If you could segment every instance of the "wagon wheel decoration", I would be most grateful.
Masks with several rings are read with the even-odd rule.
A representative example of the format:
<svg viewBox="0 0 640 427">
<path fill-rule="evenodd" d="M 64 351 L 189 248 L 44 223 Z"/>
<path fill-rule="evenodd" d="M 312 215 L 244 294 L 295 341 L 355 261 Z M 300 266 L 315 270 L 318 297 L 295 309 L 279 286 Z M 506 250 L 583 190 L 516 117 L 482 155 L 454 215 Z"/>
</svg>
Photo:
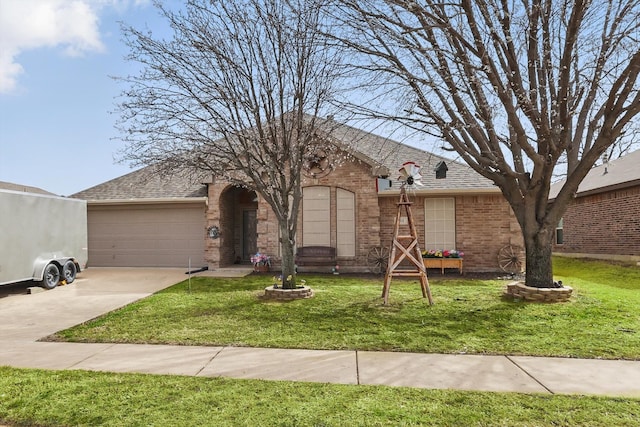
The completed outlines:
<svg viewBox="0 0 640 427">
<path fill-rule="evenodd" d="M 304 171 L 307 176 L 314 178 L 321 178 L 329 174 L 332 170 L 332 166 L 329 154 L 324 150 L 318 149 L 306 156 L 304 163 Z"/>
<path fill-rule="evenodd" d="M 386 273 L 390 250 L 386 247 L 373 247 L 369 252 L 367 256 L 367 264 L 371 272 L 375 274 L 381 274 Z"/>
<path fill-rule="evenodd" d="M 501 248 L 498 253 L 498 259 L 499 267 L 505 272 L 512 274 L 521 274 L 524 270 L 524 251 L 522 247 L 515 245 L 508 245 Z"/>
</svg>

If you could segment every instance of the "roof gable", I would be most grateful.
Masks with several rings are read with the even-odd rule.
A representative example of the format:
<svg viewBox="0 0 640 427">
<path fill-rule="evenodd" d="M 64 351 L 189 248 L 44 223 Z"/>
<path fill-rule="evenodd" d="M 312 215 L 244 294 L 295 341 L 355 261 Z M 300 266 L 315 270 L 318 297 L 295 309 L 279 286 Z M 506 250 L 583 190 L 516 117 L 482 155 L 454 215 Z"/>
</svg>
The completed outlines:
<svg viewBox="0 0 640 427">
<path fill-rule="evenodd" d="M 360 158 L 356 153 L 365 155 L 368 163 L 375 169 L 380 171 L 385 170 L 389 177 L 393 182 L 393 188 L 397 188 L 401 185 L 398 180 L 399 169 L 406 161 L 412 161 L 421 167 L 422 182 L 424 186 L 415 188 L 416 193 L 424 192 L 441 191 L 477 191 L 498 192 L 499 190 L 492 181 L 480 175 L 467 165 L 423 150 L 346 125 L 328 121 L 324 121 L 333 124 L 324 124 L 331 127 L 331 138 L 349 149 L 356 157 Z M 448 168 L 447 176 L 443 179 L 436 179 L 436 167 L 443 160 Z"/>
</svg>

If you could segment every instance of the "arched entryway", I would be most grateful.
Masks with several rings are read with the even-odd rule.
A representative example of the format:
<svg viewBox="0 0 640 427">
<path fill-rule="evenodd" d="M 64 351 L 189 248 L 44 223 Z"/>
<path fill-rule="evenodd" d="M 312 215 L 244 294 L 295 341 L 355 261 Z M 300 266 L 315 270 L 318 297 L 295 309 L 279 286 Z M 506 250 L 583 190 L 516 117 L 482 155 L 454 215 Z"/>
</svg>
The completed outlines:
<svg viewBox="0 0 640 427">
<path fill-rule="evenodd" d="M 250 262 L 250 257 L 257 252 L 257 217 L 258 199 L 255 192 L 244 188 L 231 186 L 223 191 L 219 199 L 221 241 L 220 246 L 220 266 Z"/>
</svg>

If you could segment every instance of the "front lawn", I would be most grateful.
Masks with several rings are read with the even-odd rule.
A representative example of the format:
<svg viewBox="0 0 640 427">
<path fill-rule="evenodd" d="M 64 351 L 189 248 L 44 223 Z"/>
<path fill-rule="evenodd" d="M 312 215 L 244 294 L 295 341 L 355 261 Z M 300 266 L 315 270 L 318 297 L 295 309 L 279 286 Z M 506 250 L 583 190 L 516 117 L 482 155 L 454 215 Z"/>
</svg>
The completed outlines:
<svg viewBox="0 0 640 427">
<path fill-rule="evenodd" d="M 82 325 L 58 333 L 50 339 L 91 342 L 149 343 L 325 349 L 377 350 L 440 353 L 477 353 L 619 359 L 640 359 L 640 269 L 599 262 L 558 258 L 553 261 L 556 278 L 575 288 L 571 302 L 559 304 L 542 304 L 504 301 L 500 296 L 507 281 L 458 278 L 440 278 L 438 273 L 429 277 L 435 304 L 431 306 L 421 296 L 419 281 L 413 280 L 393 280 L 390 290 L 390 305 L 384 306 L 381 298 L 382 278 L 363 278 L 345 275 L 302 276 L 315 291 L 315 298 L 284 303 L 263 301 L 259 297 L 271 282 L 269 275 L 254 275 L 241 279 L 193 278 L 190 285 L 185 281 L 129 306 Z"/>
<path fill-rule="evenodd" d="M 511 393 L 490 393 L 444 390 L 430 390 L 395 387 L 329 384 L 134 374 L 121 374 L 75 371 L 52 371 L 0 368 L 0 425 L 45 426 L 268 426 L 324 427 L 361 426 L 600 426 L 636 426 L 640 415 L 640 401 L 636 399 L 587 396 L 531 395 Z"/>
</svg>

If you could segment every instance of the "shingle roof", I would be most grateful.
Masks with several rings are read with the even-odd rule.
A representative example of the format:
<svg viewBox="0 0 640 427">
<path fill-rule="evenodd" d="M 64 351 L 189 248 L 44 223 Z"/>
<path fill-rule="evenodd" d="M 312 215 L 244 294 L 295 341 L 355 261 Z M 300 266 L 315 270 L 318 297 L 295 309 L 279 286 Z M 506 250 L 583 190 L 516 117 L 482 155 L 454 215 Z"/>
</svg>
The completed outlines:
<svg viewBox="0 0 640 427">
<path fill-rule="evenodd" d="M 156 173 L 153 166 L 149 166 L 130 173 L 71 195 L 69 197 L 88 200 L 122 200 L 145 199 L 169 199 L 174 198 L 178 199 L 206 197 L 207 193 L 206 185 L 196 178 L 180 174 L 164 177 Z"/>
<path fill-rule="evenodd" d="M 32 193 L 38 194 L 49 195 L 57 195 L 47 191 L 40 188 L 18 184 L 8 182 L 0 181 L 0 189 L 8 190 L 12 191 Z"/>
<path fill-rule="evenodd" d="M 499 191 L 491 181 L 478 174 L 466 165 L 356 128 L 328 120 L 323 120 L 323 125 L 330 127 L 332 140 L 343 147 L 347 148 L 357 157 L 374 167 L 388 168 L 389 178 L 393 181 L 395 189 L 399 187 L 398 176 L 401 165 L 408 161 L 416 162 L 421 168 L 423 187 L 416 187 L 416 192 L 440 191 L 459 192 L 464 191 L 495 192 Z M 162 178 L 155 173 L 153 167 L 149 166 L 74 194 L 69 197 L 90 200 L 131 200 L 206 197 L 206 185 L 201 183 L 206 180 L 180 175 Z M 447 178 L 435 180 L 435 167 L 441 161 L 445 161 L 448 167 Z"/>
<path fill-rule="evenodd" d="M 576 193 L 577 197 L 586 195 L 634 185 L 640 185 L 640 150 L 637 150 L 606 164 L 600 165 L 591 169 L 579 186 Z M 551 185 L 550 194 L 550 199 L 555 198 L 564 184 L 565 179 Z"/>
<path fill-rule="evenodd" d="M 346 125 L 339 125 L 334 127 L 331 134 L 333 138 L 341 142 L 353 150 L 364 154 L 376 163 L 388 169 L 390 178 L 393 182 L 395 187 L 399 187 L 398 177 L 400 168 L 404 162 L 412 161 L 421 167 L 422 182 L 424 186 L 415 188 L 417 192 L 438 190 L 467 191 L 471 190 L 496 192 L 500 191 L 490 180 L 482 176 L 466 165 L 429 152 Z M 442 161 L 446 163 L 448 171 L 445 179 L 435 179 L 435 166 Z"/>
</svg>

